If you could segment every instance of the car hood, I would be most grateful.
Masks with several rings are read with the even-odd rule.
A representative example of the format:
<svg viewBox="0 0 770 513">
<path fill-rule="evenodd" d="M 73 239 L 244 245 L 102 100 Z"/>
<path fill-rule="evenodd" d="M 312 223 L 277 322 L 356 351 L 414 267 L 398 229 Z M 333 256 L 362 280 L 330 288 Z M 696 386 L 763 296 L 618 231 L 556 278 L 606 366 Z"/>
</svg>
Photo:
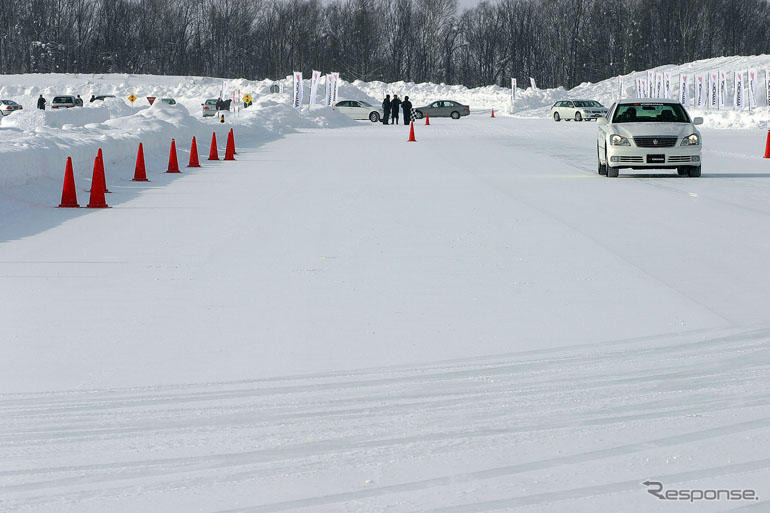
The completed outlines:
<svg viewBox="0 0 770 513">
<path fill-rule="evenodd" d="M 643 122 L 641 123 L 620 123 L 611 125 L 613 132 L 628 138 L 642 136 L 672 136 L 685 137 L 697 131 L 691 123 L 661 123 Z"/>
</svg>

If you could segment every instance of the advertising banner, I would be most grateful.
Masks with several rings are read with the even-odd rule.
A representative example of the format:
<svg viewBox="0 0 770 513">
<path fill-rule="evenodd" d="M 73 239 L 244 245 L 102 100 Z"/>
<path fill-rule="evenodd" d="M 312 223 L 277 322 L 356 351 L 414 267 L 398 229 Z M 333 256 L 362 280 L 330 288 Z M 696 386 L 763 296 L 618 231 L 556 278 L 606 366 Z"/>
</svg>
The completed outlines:
<svg viewBox="0 0 770 513">
<path fill-rule="evenodd" d="M 332 107 L 332 74 L 328 73 L 325 77 L 325 94 L 324 105 L 328 107 Z"/>
<path fill-rule="evenodd" d="M 723 108 L 726 106 L 727 96 L 727 77 L 726 79 L 727 74 L 723 71 L 719 71 L 719 108 Z"/>
<path fill-rule="evenodd" d="M 735 86 L 733 106 L 739 109 L 744 109 L 745 105 L 744 90 L 744 82 L 745 74 L 742 70 L 734 73 L 734 82 Z"/>
<path fill-rule="evenodd" d="M 655 81 L 654 98 L 663 98 L 664 91 L 663 90 L 663 74 L 659 72 L 655 74 Z"/>
<path fill-rule="evenodd" d="M 333 72 L 332 75 L 333 80 L 332 81 L 332 106 L 338 102 L 338 88 L 340 77 L 339 72 Z"/>
<path fill-rule="evenodd" d="M 515 101 L 517 84 L 517 79 L 512 77 L 511 82 L 511 100 L 512 112 L 515 105 Z"/>
<path fill-rule="evenodd" d="M 301 108 L 303 97 L 302 72 L 293 72 L 292 76 L 293 78 L 293 82 L 292 103 L 293 107 L 298 109 Z"/>
<path fill-rule="evenodd" d="M 749 108 L 757 108 L 757 91 L 758 73 L 756 69 L 748 69 L 748 88 Z"/>
<path fill-rule="evenodd" d="M 647 86 L 648 90 L 647 91 L 646 98 L 650 98 L 654 96 L 654 78 L 655 80 L 654 71 L 652 70 L 648 70 L 647 73 Z"/>
<path fill-rule="evenodd" d="M 669 72 L 664 72 L 663 76 L 664 84 L 663 91 L 664 89 L 664 97 L 668 99 L 672 98 L 672 94 L 671 73 Z"/>
<path fill-rule="evenodd" d="M 309 105 L 314 105 L 316 102 L 316 100 L 318 85 L 321 75 L 321 71 L 312 70 L 311 83 L 310 96 Z"/>
<path fill-rule="evenodd" d="M 690 101 L 689 90 L 689 78 L 687 74 L 680 74 L 679 89 L 679 99 L 680 103 L 684 106 L 689 106 Z"/>
<path fill-rule="evenodd" d="M 718 109 L 719 107 L 718 86 L 719 72 L 712 72 L 709 74 L 708 85 L 708 104 L 710 109 Z"/>
<path fill-rule="evenodd" d="M 700 107 L 704 107 L 706 102 L 706 93 L 704 79 L 704 75 L 695 75 L 695 106 Z"/>
</svg>

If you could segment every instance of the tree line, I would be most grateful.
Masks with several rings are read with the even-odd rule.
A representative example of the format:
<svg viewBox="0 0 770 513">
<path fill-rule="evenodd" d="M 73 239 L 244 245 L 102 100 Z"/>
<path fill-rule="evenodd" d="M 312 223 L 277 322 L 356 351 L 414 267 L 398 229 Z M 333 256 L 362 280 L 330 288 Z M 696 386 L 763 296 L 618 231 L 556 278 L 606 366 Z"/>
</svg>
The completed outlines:
<svg viewBox="0 0 770 513">
<path fill-rule="evenodd" d="M 340 72 L 343 79 L 459 83 L 470 87 L 493 84 L 506 85 L 513 76 L 523 85 L 533 76 L 541 87 L 568 86 L 652 67 L 726 55 L 770 54 L 770 3 L 765 0 L 496 0 L 460 11 L 456 0 L 174 0 L 4 0 L 0 20 L 0 73 L 60 72 L 103 73 L 109 72 L 240 77 L 251 79 L 283 78 L 295 70 L 309 74 L 311 69 Z"/>
</svg>

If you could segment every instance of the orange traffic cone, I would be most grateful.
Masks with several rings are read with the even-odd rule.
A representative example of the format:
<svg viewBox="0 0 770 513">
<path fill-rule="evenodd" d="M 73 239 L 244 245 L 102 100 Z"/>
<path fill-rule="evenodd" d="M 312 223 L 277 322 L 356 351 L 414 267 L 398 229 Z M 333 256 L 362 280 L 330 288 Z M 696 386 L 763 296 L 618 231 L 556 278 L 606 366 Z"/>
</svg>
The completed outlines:
<svg viewBox="0 0 770 513">
<path fill-rule="evenodd" d="M 71 157 L 68 156 L 65 169 L 65 174 L 63 186 L 61 202 L 58 208 L 79 208 L 79 204 L 77 202 L 76 191 L 74 179 L 74 175 Z"/>
<path fill-rule="evenodd" d="M 234 155 L 238 155 L 238 153 L 235 149 L 234 138 L 233 128 L 231 128 L 229 132 L 229 133 L 233 138 L 233 153 Z"/>
<path fill-rule="evenodd" d="M 770 130 L 769 128 L 768 132 L 766 144 L 766 148 L 764 158 L 769 159 L 770 159 Z"/>
<path fill-rule="evenodd" d="M 426 113 L 425 120 L 425 125 L 428 126 L 430 125 L 429 115 L 430 114 Z"/>
<path fill-rule="evenodd" d="M 150 181 L 146 178 L 145 162 L 142 143 L 140 142 L 139 144 L 136 161 L 135 169 L 135 173 L 132 181 L 137 181 L 146 182 Z"/>
<path fill-rule="evenodd" d="M 495 118 L 494 109 L 492 109 L 491 112 L 491 118 Z"/>
<path fill-rule="evenodd" d="M 112 193 L 108 189 L 106 185 L 105 168 L 104 170 L 103 155 L 102 150 L 100 147 L 98 150 L 97 157 L 99 161 L 99 171 L 101 175 L 104 191 L 106 193 Z"/>
<path fill-rule="evenodd" d="M 416 140 L 414 130 L 414 122 L 411 122 L 410 125 L 410 133 L 409 137 L 408 142 L 416 142 Z"/>
<path fill-rule="evenodd" d="M 195 136 L 193 136 L 191 146 L 189 162 L 187 167 L 197 168 L 201 167 L 199 163 L 197 144 Z"/>
<path fill-rule="evenodd" d="M 233 134 L 232 129 L 231 129 L 228 134 L 225 157 L 224 158 L 225 161 L 235 160 L 234 155 L 235 150 Z"/>
<path fill-rule="evenodd" d="M 175 144 L 175 140 L 172 138 L 170 150 L 168 168 L 166 173 L 180 173 L 178 165 L 176 148 Z"/>
<path fill-rule="evenodd" d="M 212 137 L 209 157 L 208 160 L 219 160 L 217 149 L 216 132 L 212 132 Z"/>
<path fill-rule="evenodd" d="M 105 199 L 105 186 L 103 169 L 100 173 L 100 161 L 98 156 L 96 156 L 94 164 L 94 168 L 90 193 L 90 200 L 87 208 L 108 208 Z"/>
</svg>

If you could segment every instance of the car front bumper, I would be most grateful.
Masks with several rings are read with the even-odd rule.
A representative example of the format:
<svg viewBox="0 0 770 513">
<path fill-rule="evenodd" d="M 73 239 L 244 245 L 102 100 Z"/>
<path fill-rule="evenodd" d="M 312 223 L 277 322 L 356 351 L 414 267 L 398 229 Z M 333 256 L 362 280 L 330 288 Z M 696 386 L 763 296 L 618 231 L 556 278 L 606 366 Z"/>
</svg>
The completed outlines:
<svg viewBox="0 0 770 513">
<path fill-rule="evenodd" d="M 607 145 L 607 163 L 613 168 L 626 168 L 643 169 L 648 168 L 669 169 L 684 166 L 701 166 L 701 145 L 691 146 L 657 147 L 617 146 Z"/>
</svg>

